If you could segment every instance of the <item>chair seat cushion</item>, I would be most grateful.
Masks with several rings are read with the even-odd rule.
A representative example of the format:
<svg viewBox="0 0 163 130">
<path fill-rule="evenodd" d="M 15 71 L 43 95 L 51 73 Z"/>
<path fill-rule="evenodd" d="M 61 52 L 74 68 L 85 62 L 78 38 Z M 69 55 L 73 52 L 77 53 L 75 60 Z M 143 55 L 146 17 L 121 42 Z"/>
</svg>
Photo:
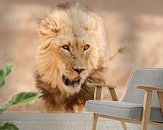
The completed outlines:
<svg viewBox="0 0 163 130">
<path fill-rule="evenodd" d="M 131 120 L 141 120 L 142 118 L 143 105 L 141 104 L 132 103 L 124 102 L 111 101 L 99 100 L 90 100 L 86 102 L 86 110 L 90 112 L 93 112 L 99 114 L 111 116 L 116 117 L 123 118 Z M 152 121 L 159 122 L 163 122 L 163 114 L 162 116 L 160 108 L 156 107 L 152 107 L 150 120 Z"/>
</svg>

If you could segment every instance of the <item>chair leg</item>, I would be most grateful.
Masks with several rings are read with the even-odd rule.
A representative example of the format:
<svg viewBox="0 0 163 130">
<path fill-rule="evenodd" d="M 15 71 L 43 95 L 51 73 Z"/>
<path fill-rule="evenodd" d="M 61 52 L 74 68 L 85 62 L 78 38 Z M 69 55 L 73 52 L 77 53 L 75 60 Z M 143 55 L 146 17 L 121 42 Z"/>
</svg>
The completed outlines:
<svg viewBox="0 0 163 130">
<path fill-rule="evenodd" d="M 125 122 L 121 121 L 122 126 L 124 130 L 127 130 L 127 126 L 126 126 Z"/>
<path fill-rule="evenodd" d="M 143 111 L 143 115 L 141 125 L 141 130 L 147 130 L 148 125 L 150 117 L 151 105 L 152 95 L 152 91 L 145 91 L 145 95 L 143 96 L 145 96 L 144 101 Z"/>
<path fill-rule="evenodd" d="M 96 117 L 94 112 L 93 115 L 92 126 L 92 130 L 96 130 L 96 128 L 98 119 L 97 115 Z"/>
</svg>

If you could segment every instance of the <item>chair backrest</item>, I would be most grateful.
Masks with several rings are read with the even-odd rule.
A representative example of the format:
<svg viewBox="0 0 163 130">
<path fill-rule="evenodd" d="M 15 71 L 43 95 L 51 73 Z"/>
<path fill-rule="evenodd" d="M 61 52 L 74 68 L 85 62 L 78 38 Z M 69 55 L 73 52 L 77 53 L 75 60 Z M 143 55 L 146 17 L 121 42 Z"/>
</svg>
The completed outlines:
<svg viewBox="0 0 163 130">
<path fill-rule="evenodd" d="M 144 91 L 139 89 L 136 89 L 136 86 L 147 86 L 163 88 L 163 68 L 136 68 L 138 69 L 134 70 L 128 83 L 128 88 L 126 92 L 122 101 L 136 103 L 143 104 L 144 98 Z M 152 100 L 152 106 L 159 106 L 158 98 L 156 92 L 154 92 Z"/>
</svg>

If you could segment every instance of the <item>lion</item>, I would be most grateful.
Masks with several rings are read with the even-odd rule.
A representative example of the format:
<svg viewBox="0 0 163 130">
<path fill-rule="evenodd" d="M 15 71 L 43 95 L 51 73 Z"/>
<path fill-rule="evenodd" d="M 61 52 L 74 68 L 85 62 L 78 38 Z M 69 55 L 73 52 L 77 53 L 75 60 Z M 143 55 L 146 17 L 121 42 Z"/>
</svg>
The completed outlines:
<svg viewBox="0 0 163 130">
<path fill-rule="evenodd" d="M 82 5 L 78 3 L 64 3 L 66 4 L 61 4 L 55 7 L 46 17 L 41 19 L 39 23 L 39 32 L 41 39 L 41 44 L 38 50 L 37 59 L 36 74 L 35 72 L 36 87 L 43 93 L 42 98 L 45 102 L 47 111 L 52 111 L 75 112 L 82 111 L 87 100 L 91 100 L 94 99 L 94 87 L 90 86 L 89 83 L 96 83 L 105 84 L 105 76 L 107 68 L 107 57 L 108 53 L 106 41 L 106 36 L 103 21 L 101 17 L 97 15 L 92 11 Z"/>
</svg>

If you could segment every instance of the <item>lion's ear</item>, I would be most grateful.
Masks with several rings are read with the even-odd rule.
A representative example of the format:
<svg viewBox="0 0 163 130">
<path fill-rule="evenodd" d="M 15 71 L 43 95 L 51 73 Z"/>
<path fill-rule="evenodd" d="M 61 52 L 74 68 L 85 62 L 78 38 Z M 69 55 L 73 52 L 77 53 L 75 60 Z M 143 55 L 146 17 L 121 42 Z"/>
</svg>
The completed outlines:
<svg viewBox="0 0 163 130">
<path fill-rule="evenodd" d="M 47 38 L 55 37 L 60 31 L 61 30 L 57 25 L 55 21 L 56 20 L 51 19 L 51 20 L 47 18 L 42 18 L 44 19 L 40 19 L 39 22 L 39 32 L 42 37 Z"/>
</svg>

